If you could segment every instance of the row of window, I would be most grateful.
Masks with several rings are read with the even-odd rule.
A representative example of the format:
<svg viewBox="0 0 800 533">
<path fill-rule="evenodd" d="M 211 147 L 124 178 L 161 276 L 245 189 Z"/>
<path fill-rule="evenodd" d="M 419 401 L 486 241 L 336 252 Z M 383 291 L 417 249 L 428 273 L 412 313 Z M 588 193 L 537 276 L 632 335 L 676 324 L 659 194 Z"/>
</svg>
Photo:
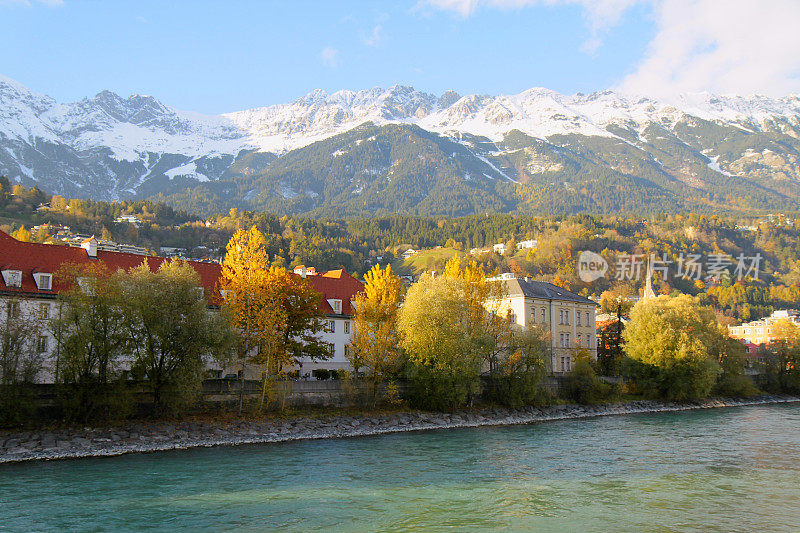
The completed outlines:
<svg viewBox="0 0 800 533">
<path fill-rule="evenodd" d="M 21 287 L 22 281 L 22 270 L 2 270 L 2 276 L 6 287 L 13 287 L 17 288 Z M 52 274 L 48 273 L 37 272 L 32 275 L 39 290 L 52 290 Z"/>
<path fill-rule="evenodd" d="M 580 327 L 584 326 L 591 326 L 591 322 L 590 311 L 585 311 L 575 310 L 576 325 Z M 559 309 L 559 325 L 571 325 L 571 314 L 569 309 L 563 309 Z M 540 307 L 540 323 L 546 323 L 546 307 Z M 536 317 L 536 308 L 532 306 L 531 311 L 532 322 L 537 322 Z"/>
<path fill-rule="evenodd" d="M 9 300 L 6 304 L 6 316 L 12 318 L 16 318 L 20 316 L 20 302 L 16 300 Z M 50 318 L 50 310 L 51 304 L 49 303 L 43 302 L 38 304 L 38 318 L 45 319 Z"/>
<path fill-rule="evenodd" d="M 326 332 L 333 333 L 335 332 L 335 328 L 336 320 L 327 320 L 324 329 Z M 348 320 L 344 320 L 344 334 L 350 334 L 351 328 L 351 322 Z"/>
<path fill-rule="evenodd" d="M 591 348 L 591 340 L 592 336 L 588 335 L 578 334 L 576 340 L 575 347 L 582 347 Z M 573 346 L 571 342 L 571 333 L 559 333 L 559 347 L 564 348 L 572 348 Z"/>
</svg>

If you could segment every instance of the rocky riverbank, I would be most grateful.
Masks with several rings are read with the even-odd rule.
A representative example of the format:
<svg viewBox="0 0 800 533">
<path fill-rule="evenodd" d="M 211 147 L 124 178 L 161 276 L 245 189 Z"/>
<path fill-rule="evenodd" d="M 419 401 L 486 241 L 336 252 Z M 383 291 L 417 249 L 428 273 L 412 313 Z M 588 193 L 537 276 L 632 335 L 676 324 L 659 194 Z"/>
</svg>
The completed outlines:
<svg viewBox="0 0 800 533">
<path fill-rule="evenodd" d="M 716 399 L 684 404 L 652 401 L 640 401 L 592 406 L 562 405 L 513 409 L 490 409 L 449 413 L 405 412 L 367 416 L 346 416 L 286 419 L 242 420 L 227 422 L 139 422 L 111 428 L 78 428 L 44 431 L 0 431 L 0 463 L 119 455 L 129 453 L 148 452 L 199 447 L 293 441 L 293 440 L 364 436 L 395 432 L 495 425 L 525 424 L 555 420 L 614 415 L 738 406 L 775 403 L 798 402 L 800 398 L 781 396 L 763 396 L 752 399 Z"/>
</svg>

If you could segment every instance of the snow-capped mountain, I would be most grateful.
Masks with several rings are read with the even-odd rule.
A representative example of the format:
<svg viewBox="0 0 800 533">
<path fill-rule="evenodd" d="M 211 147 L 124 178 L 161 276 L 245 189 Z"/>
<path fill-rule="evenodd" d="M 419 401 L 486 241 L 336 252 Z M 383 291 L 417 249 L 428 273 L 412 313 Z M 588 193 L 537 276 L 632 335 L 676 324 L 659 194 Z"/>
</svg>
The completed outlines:
<svg viewBox="0 0 800 533">
<path fill-rule="evenodd" d="M 459 95 L 451 91 L 438 96 L 403 86 L 331 93 L 317 90 L 290 103 L 212 116 L 176 110 L 149 96 L 134 95 L 124 99 L 108 90 L 74 103 L 59 103 L 0 75 L 0 175 L 67 196 L 100 198 L 141 197 L 159 194 L 178 199 L 187 189 L 206 183 L 266 179 L 283 167 L 279 186 L 226 192 L 243 206 L 259 195 L 286 199 L 286 192 L 309 199 L 301 210 L 314 210 L 327 202 L 323 182 L 298 188 L 292 184 L 305 172 L 298 149 L 333 168 L 333 160 L 351 152 L 358 143 L 372 144 L 386 126 L 409 128 L 435 136 L 424 137 L 448 157 L 463 161 L 448 171 L 462 175 L 444 176 L 466 182 L 499 180 L 517 187 L 538 186 L 580 191 L 575 185 L 595 179 L 582 174 L 602 168 L 628 179 L 646 179 L 671 195 L 686 186 L 711 195 L 710 202 L 722 202 L 719 181 L 728 179 L 732 192 L 757 203 L 795 201 L 800 161 L 800 96 L 779 98 L 686 94 L 667 101 L 606 91 L 589 94 L 566 95 L 536 87 L 516 95 Z M 364 172 L 390 183 L 390 170 L 410 155 L 398 154 L 374 168 L 360 168 L 360 159 L 342 167 L 337 177 L 352 185 L 351 195 L 360 196 L 370 189 L 357 175 Z M 503 197 L 501 209 L 518 208 L 526 192 L 501 193 L 496 190 L 486 193 Z M 366 122 L 379 129 L 366 138 L 355 134 Z M 338 148 L 324 155 L 311 146 L 322 141 Z M 353 144 L 338 146 L 340 137 Z M 483 203 L 465 209 L 483 209 Z M 395 146 L 397 138 L 385 140 Z M 287 171 L 285 161 L 294 161 Z"/>
</svg>

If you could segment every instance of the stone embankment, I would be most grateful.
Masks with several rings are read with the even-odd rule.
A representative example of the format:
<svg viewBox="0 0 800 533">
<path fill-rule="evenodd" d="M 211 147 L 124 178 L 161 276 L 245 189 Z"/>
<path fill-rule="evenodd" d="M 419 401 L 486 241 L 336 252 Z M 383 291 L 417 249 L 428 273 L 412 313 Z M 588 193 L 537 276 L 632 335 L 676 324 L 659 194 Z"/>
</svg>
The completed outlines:
<svg viewBox="0 0 800 533">
<path fill-rule="evenodd" d="M 556 420 L 602 416 L 793 402 L 799 402 L 800 398 L 780 396 L 763 396 L 752 399 L 715 399 L 683 404 L 652 401 L 639 401 L 591 406 L 563 405 L 509 409 L 499 408 L 449 413 L 403 412 L 362 416 L 344 416 L 288 419 L 240 420 L 228 422 L 139 422 L 111 428 L 80 428 L 40 431 L 0 431 L 0 463 L 119 455 L 131 453 L 230 445 L 283 442 L 296 440 L 364 436 L 407 431 L 500 425 L 526 424 Z"/>
</svg>

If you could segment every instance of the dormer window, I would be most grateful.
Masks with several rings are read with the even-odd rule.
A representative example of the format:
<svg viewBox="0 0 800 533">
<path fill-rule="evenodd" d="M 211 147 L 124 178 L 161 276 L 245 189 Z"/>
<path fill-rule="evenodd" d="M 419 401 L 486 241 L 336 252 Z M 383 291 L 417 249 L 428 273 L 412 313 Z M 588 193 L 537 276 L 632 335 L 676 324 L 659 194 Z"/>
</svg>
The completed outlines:
<svg viewBox="0 0 800 533">
<path fill-rule="evenodd" d="M 21 287 L 22 275 L 22 271 L 18 270 L 3 270 L 2 274 L 4 282 L 7 287 Z"/>
<path fill-rule="evenodd" d="M 195 287 L 194 290 L 196 295 L 198 299 L 203 299 L 204 297 L 204 288 L 202 287 Z"/>
<path fill-rule="evenodd" d="M 342 314 L 342 300 L 340 299 L 328 299 L 328 303 L 329 303 L 332 309 L 334 314 Z"/>
<path fill-rule="evenodd" d="M 48 273 L 34 273 L 34 279 L 36 283 L 39 290 L 52 290 L 52 274 Z"/>
</svg>

